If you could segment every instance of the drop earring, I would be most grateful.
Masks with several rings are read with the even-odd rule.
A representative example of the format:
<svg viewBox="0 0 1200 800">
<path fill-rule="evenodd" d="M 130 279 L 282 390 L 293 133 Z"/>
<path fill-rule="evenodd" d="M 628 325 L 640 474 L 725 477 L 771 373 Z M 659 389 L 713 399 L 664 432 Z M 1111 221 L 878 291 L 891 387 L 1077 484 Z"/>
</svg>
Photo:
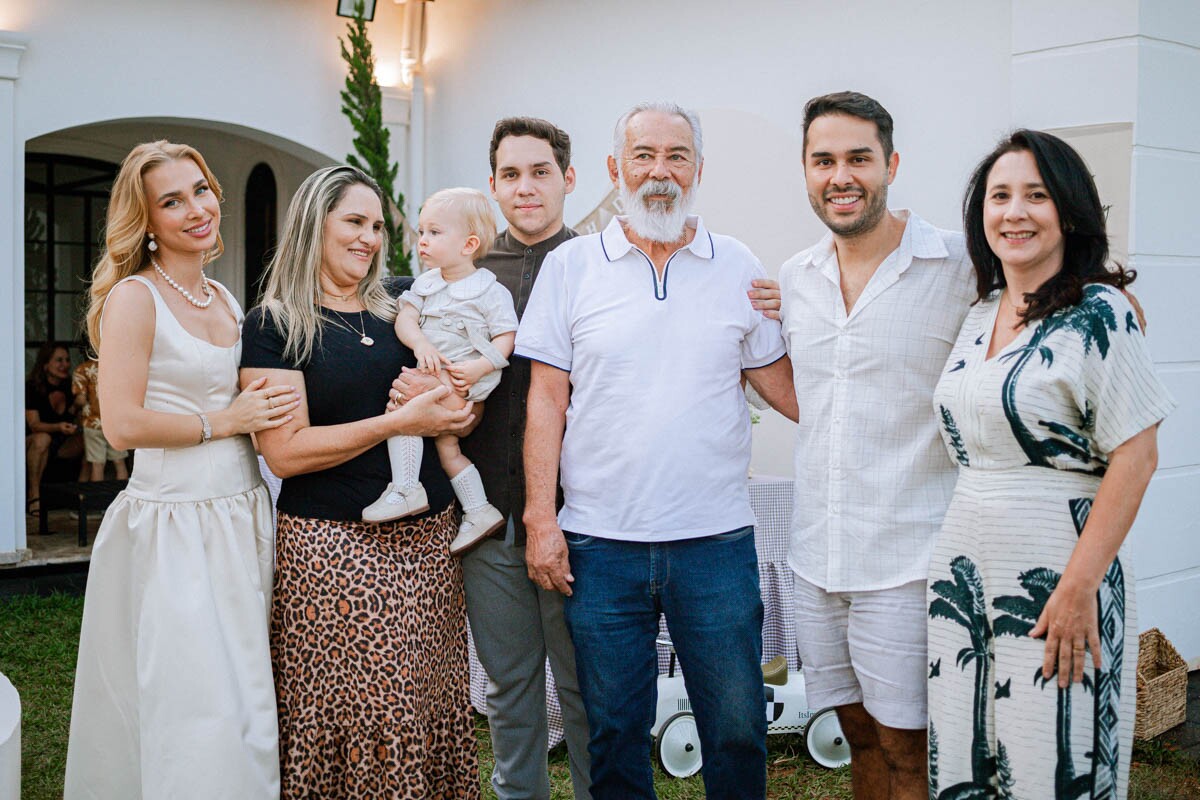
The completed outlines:
<svg viewBox="0 0 1200 800">
<path fill-rule="evenodd" d="M 153 253 L 158 250 L 158 246 L 155 240 L 153 233 L 148 233 L 149 241 L 147 246 L 149 251 Z"/>
</svg>

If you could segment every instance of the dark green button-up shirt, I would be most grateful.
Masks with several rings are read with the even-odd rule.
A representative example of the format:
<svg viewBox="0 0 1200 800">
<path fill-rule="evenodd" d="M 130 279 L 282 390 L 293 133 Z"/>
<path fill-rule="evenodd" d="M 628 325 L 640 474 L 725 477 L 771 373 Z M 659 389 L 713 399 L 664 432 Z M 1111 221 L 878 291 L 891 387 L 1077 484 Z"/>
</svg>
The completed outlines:
<svg viewBox="0 0 1200 800">
<path fill-rule="evenodd" d="M 482 477 L 489 501 L 504 515 L 514 517 L 517 543 L 524 543 L 525 534 L 522 520 L 525 498 L 525 487 L 522 450 L 526 417 L 526 401 L 530 380 L 530 365 L 527 359 L 513 356 L 499 383 L 484 403 L 484 413 L 478 426 L 461 444 L 463 452 L 475 465 Z M 522 316 L 545 256 L 565 241 L 577 235 L 565 225 L 557 234 L 532 246 L 523 245 L 507 230 L 499 235 L 489 253 L 477 266 L 491 270 L 512 294 L 518 318 Z"/>
</svg>

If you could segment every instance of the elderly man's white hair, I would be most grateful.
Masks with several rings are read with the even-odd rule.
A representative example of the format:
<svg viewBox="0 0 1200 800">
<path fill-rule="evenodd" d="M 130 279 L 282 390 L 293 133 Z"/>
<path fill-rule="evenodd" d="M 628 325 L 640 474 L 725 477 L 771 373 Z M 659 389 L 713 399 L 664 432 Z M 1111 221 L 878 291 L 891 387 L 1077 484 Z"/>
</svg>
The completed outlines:
<svg viewBox="0 0 1200 800">
<path fill-rule="evenodd" d="M 699 116 L 693 111 L 674 103 L 661 101 L 639 103 L 624 113 L 618 120 L 614 129 L 613 148 L 613 155 L 619 164 L 624 149 L 627 129 L 630 120 L 639 113 L 646 111 L 655 111 L 668 114 L 678 115 L 687 121 L 692 131 L 696 159 L 697 165 L 702 157 L 703 140 Z"/>
</svg>

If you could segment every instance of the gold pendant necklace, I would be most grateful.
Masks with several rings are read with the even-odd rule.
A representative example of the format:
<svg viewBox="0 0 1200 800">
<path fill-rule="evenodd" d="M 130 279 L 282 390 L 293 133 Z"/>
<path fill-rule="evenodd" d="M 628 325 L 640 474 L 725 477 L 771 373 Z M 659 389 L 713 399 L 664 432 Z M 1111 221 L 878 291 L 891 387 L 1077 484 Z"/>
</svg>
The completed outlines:
<svg viewBox="0 0 1200 800">
<path fill-rule="evenodd" d="M 354 328 L 347 320 L 347 324 L 353 332 L 361 336 L 360 341 L 361 344 L 368 347 L 373 346 L 374 342 L 373 338 L 367 335 L 365 329 L 365 322 L 362 315 L 363 311 L 358 312 L 361 330 Z"/>
</svg>

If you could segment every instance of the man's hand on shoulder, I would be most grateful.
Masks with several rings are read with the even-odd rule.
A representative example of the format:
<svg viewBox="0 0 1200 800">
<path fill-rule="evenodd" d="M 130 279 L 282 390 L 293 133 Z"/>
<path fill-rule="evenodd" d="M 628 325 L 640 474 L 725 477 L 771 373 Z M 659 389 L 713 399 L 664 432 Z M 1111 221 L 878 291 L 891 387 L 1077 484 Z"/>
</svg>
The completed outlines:
<svg viewBox="0 0 1200 800">
<path fill-rule="evenodd" d="M 770 279 L 756 279 L 752 281 L 753 288 L 747 292 L 753 307 L 761 311 L 766 318 L 780 320 L 781 298 L 778 282 Z"/>
<path fill-rule="evenodd" d="M 531 515 L 527 513 L 523 519 L 527 533 L 526 552 L 527 573 L 530 579 L 543 589 L 560 592 L 566 596 L 571 596 L 574 578 L 570 571 L 569 555 L 565 539 L 554 515 Z"/>
</svg>

